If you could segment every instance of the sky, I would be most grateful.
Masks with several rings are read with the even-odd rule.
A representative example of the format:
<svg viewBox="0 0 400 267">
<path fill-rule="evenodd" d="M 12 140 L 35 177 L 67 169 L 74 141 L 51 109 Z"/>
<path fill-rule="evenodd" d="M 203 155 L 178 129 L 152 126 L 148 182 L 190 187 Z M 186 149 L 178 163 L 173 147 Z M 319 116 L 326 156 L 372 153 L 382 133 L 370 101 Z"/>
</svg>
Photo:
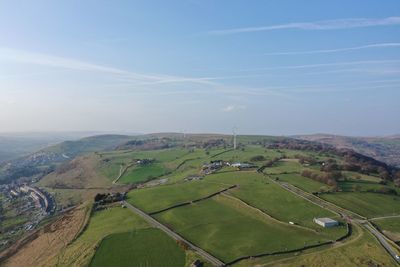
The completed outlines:
<svg viewBox="0 0 400 267">
<path fill-rule="evenodd" d="M 154 132 L 174 132 L 231 133 L 234 127 L 241 134 L 285 135 L 323 133 L 366 136 L 399 134 L 400 129 L 400 2 L 396 0 L 346 0 L 324 1 L 273 0 L 265 1 L 199 0 L 139 1 L 77 0 L 41 1 L 0 0 L 0 132 L 92 131 L 145 133 Z"/>
</svg>

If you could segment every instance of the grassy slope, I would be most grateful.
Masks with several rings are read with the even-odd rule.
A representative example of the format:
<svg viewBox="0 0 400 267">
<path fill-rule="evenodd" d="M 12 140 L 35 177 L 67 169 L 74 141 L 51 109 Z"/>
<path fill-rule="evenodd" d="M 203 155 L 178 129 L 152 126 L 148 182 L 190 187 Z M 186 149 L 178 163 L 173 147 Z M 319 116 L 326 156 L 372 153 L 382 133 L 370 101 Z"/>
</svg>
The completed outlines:
<svg viewBox="0 0 400 267">
<path fill-rule="evenodd" d="M 100 156 L 101 160 L 97 167 L 98 171 L 112 181 L 118 176 L 121 165 L 126 166 L 138 159 L 153 159 L 157 162 L 143 166 L 133 166 L 129 168 L 119 181 L 121 183 L 134 183 L 146 181 L 147 179 L 164 174 L 171 170 L 175 169 L 181 162 L 179 160 L 189 154 L 187 149 L 166 149 L 162 150 L 140 151 L 117 151 L 101 153 Z"/>
<path fill-rule="evenodd" d="M 378 225 L 379 228 L 390 238 L 396 242 L 400 242 L 400 217 L 396 217 L 398 218 L 388 218 L 376 220 L 373 221 L 374 224 Z"/>
<path fill-rule="evenodd" d="M 132 232 L 114 234 L 110 235 L 103 239 L 92 260 L 90 266 L 154 266 L 177 267 L 185 265 L 185 253 L 183 249 L 179 247 L 177 243 L 160 230 L 152 228 L 153 229 L 144 229 Z"/>
<path fill-rule="evenodd" d="M 166 168 L 161 164 L 157 163 L 153 163 L 143 166 L 138 166 L 130 168 L 127 171 L 118 181 L 120 183 L 126 184 L 131 183 L 137 183 L 146 181 L 159 176 L 168 172 L 170 170 Z"/>
<path fill-rule="evenodd" d="M 343 233 L 343 231 L 336 232 L 334 229 L 322 229 L 312 221 L 314 217 L 335 217 L 336 215 L 309 202 L 288 192 L 261 175 L 254 172 L 236 172 L 234 173 L 227 173 L 211 175 L 207 177 L 207 180 L 233 184 L 239 184 L 239 188 L 231 191 L 233 195 L 262 210 L 275 218 L 287 223 L 291 221 L 310 228 L 317 229 L 329 235 L 336 237 Z"/>
<path fill-rule="evenodd" d="M 303 169 L 302 165 L 296 161 L 285 161 L 281 160 L 276 163 L 271 167 L 265 169 L 264 172 L 268 174 L 279 174 L 287 172 L 297 172 L 301 173 L 301 172 Z"/>
<path fill-rule="evenodd" d="M 387 253 L 380 245 L 370 233 L 356 226 L 353 230 L 353 234 L 348 242 L 331 246 L 325 247 L 322 249 L 313 249 L 300 254 L 292 254 L 260 258 L 258 259 L 248 260 L 240 262 L 237 266 L 243 267 L 252 266 L 296 266 L 319 267 L 342 267 L 365 266 L 397 266 L 393 259 L 387 256 Z"/>
<path fill-rule="evenodd" d="M 239 202 L 223 196 L 218 196 L 211 199 L 195 204 L 175 209 L 156 215 L 157 218 L 173 228 L 193 242 L 208 251 L 225 261 L 230 261 L 242 256 L 298 248 L 311 243 L 315 244 L 319 241 L 327 240 L 313 232 L 292 227 L 279 223 L 248 208 Z"/>
<path fill-rule="evenodd" d="M 374 220 L 374 223 L 378 225 L 381 229 L 390 231 L 400 233 L 400 218 L 398 217 L 394 218 L 388 218 L 376 220 Z"/>
<path fill-rule="evenodd" d="M 81 236 L 70 245 L 60 257 L 60 263 L 64 266 L 83 266 L 88 264 L 94 252 L 95 246 L 106 236 L 113 233 L 127 232 L 150 227 L 147 223 L 127 209 L 118 207 L 96 212 L 92 215 L 88 226 Z"/>
<path fill-rule="evenodd" d="M 335 204 L 339 206 L 343 207 L 366 217 L 370 218 L 374 217 L 391 215 L 400 213 L 400 196 L 379 194 L 375 193 L 355 192 L 345 192 L 339 193 L 325 194 L 321 195 L 322 198 Z"/>
<path fill-rule="evenodd" d="M 307 192 L 317 192 L 321 190 L 321 189 L 328 190 L 329 186 L 323 183 L 318 182 L 313 180 L 309 178 L 304 177 L 298 174 L 281 174 L 277 175 L 273 175 L 272 177 L 275 178 L 279 178 L 280 181 L 283 181 L 291 184 Z"/>
<path fill-rule="evenodd" d="M 128 202 L 129 202 L 147 212 L 154 212 L 177 204 L 201 198 L 226 188 L 226 186 L 216 183 L 210 183 L 203 181 L 195 181 L 191 182 L 187 182 L 170 185 L 161 186 L 136 190 L 131 191 L 128 195 Z"/>
</svg>

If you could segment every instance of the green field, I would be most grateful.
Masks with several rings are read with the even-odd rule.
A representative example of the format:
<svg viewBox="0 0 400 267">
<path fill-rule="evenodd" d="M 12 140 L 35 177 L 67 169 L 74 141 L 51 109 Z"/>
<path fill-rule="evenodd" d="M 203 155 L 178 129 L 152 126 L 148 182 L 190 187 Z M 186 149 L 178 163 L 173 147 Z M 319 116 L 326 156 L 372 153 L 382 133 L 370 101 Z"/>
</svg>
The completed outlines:
<svg viewBox="0 0 400 267">
<path fill-rule="evenodd" d="M 61 266 L 69 266 L 73 265 L 80 266 L 85 266 L 89 263 L 91 258 L 95 251 L 95 246 L 105 237 L 111 234 L 125 232 L 136 231 L 140 229 L 149 228 L 149 225 L 142 219 L 127 209 L 125 209 L 118 207 L 95 212 L 91 216 L 90 221 L 86 229 L 72 244 L 67 247 L 60 260 Z"/>
<path fill-rule="evenodd" d="M 325 194 L 319 195 L 324 199 L 344 208 L 350 210 L 363 216 L 369 218 L 392 215 L 396 215 L 400 214 L 400 198 L 399 196 L 380 194 L 376 193 L 358 192 L 343 192 L 341 193 L 335 193 Z"/>
<path fill-rule="evenodd" d="M 302 165 L 295 160 L 281 160 L 277 162 L 271 167 L 267 167 L 269 168 L 264 169 L 264 173 L 271 174 L 291 173 L 296 172 L 301 173 L 301 172 L 304 168 Z"/>
<path fill-rule="evenodd" d="M 176 242 L 161 231 L 157 229 L 143 229 L 141 230 L 109 235 L 103 239 L 92 260 L 90 266 L 154 266 L 177 267 L 185 265 L 185 252 Z"/>
<path fill-rule="evenodd" d="M 256 156 L 257 155 L 261 155 L 265 157 L 267 159 L 272 159 L 281 155 L 281 154 L 277 152 L 274 150 L 266 150 L 266 149 L 259 146 L 245 146 L 247 147 L 243 150 L 231 150 L 221 154 L 213 158 L 214 159 L 229 161 L 234 162 L 250 162 L 252 157 Z"/>
<path fill-rule="evenodd" d="M 139 189 L 130 191 L 128 195 L 128 202 L 147 212 L 153 212 L 178 204 L 201 198 L 226 188 L 227 186 L 217 183 L 212 183 L 204 181 L 194 181 L 190 182 L 186 182 L 149 188 Z"/>
<path fill-rule="evenodd" d="M 384 188 L 390 188 L 373 182 L 365 181 L 360 180 L 362 181 L 360 181 L 343 181 L 339 182 L 339 186 L 341 190 L 349 192 L 357 191 L 364 192 L 370 190 L 378 190 Z"/>
<path fill-rule="evenodd" d="M 137 183 L 146 181 L 162 175 L 170 171 L 166 167 L 159 163 L 152 163 L 147 165 L 141 166 L 136 166 L 129 168 L 126 172 L 118 181 L 119 183 L 123 183 L 127 184 L 132 183 Z"/>
<path fill-rule="evenodd" d="M 348 180 L 357 181 L 365 181 L 373 183 L 378 183 L 383 180 L 382 179 L 378 177 L 364 174 L 359 173 L 355 172 L 347 171 L 343 171 L 342 174 L 347 177 Z"/>
<path fill-rule="evenodd" d="M 397 242 L 400 242 L 400 217 L 396 217 L 394 218 L 387 218 L 374 220 L 373 223 L 377 225 L 388 237 Z"/>
<path fill-rule="evenodd" d="M 206 180 L 232 184 L 238 184 L 239 188 L 229 191 L 235 196 L 243 200 L 251 205 L 260 209 L 275 218 L 286 223 L 291 221 L 301 225 L 315 229 L 327 234 L 333 238 L 341 235 L 343 231 L 336 232 L 337 229 L 323 229 L 313 222 L 313 218 L 318 217 L 336 217 L 336 214 L 332 213 L 297 196 L 283 189 L 264 176 L 255 172 L 235 172 L 233 173 L 228 173 L 216 174 L 208 176 Z"/>
<path fill-rule="evenodd" d="M 239 257 L 249 255 L 255 255 L 261 253 L 280 251 L 303 247 L 304 245 L 315 244 L 319 242 L 327 241 L 328 239 L 313 231 L 277 222 L 265 215 L 247 207 L 238 200 L 234 200 L 224 196 L 216 196 L 216 197 L 194 204 L 170 210 L 156 215 L 156 218 L 173 228 L 179 233 L 202 248 L 227 262 L 231 261 Z"/>
<path fill-rule="evenodd" d="M 307 192 L 318 192 L 322 190 L 329 190 L 330 188 L 329 186 L 323 183 L 316 181 L 313 180 L 309 178 L 301 176 L 300 174 L 281 174 L 277 175 L 273 175 L 272 177 L 275 178 L 279 178 L 280 181 L 286 182 L 291 184 Z"/>
<path fill-rule="evenodd" d="M 376 240 L 373 235 L 356 225 L 353 228 L 353 233 L 347 242 L 325 247 L 308 250 L 302 253 L 293 253 L 284 255 L 270 256 L 254 259 L 247 260 L 239 262 L 237 266 L 243 267 L 254 266 L 285 267 L 300 266 L 313 267 L 327 267 L 338 266 L 343 267 L 366 266 L 398 266 L 392 258 L 388 256 L 387 252 L 384 249 Z"/>
<path fill-rule="evenodd" d="M 161 150 L 139 151 L 116 151 L 99 153 L 100 161 L 98 167 L 99 172 L 113 181 L 118 176 L 121 166 L 126 166 L 133 163 L 138 159 L 154 159 L 155 163 L 144 166 L 134 166 L 129 169 L 121 179 L 120 182 L 125 183 L 133 183 L 145 181 L 149 178 L 161 175 L 165 173 L 170 169 L 173 169 L 181 163 L 180 159 L 190 154 L 194 154 L 195 153 L 190 153 L 185 149 L 165 149 Z"/>
</svg>

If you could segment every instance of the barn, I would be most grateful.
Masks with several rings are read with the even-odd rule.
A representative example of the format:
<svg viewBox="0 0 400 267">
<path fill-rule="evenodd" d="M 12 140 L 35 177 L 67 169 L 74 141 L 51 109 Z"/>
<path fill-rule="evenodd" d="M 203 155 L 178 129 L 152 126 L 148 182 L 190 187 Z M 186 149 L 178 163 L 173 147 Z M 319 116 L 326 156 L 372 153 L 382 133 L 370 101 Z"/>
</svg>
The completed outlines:
<svg viewBox="0 0 400 267">
<path fill-rule="evenodd" d="M 314 218 L 314 222 L 326 228 L 337 226 L 339 224 L 338 221 L 334 220 L 330 218 Z"/>
</svg>

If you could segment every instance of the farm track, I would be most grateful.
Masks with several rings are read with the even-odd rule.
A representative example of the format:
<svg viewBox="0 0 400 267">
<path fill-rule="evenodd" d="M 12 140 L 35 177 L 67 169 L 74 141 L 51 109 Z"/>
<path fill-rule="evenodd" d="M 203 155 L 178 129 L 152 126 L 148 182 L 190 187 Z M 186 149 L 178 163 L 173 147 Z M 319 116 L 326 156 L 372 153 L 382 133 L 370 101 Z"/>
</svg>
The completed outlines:
<svg viewBox="0 0 400 267">
<path fill-rule="evenodd" d="M 122 164 L 120 166 L 119 175 L 113 180 L 112 184 L 116 184 L 121 177 L 125 174 L 128 169 L 136 164 L 137 163 L 131 163 L 126 166 L 124 168 Z"/>
<path fill-rule="evenodd" d="M 371 221 L 385 219 L 396 218 L 400 218 L 400 215 L 392 215 L 390 216 L 386 216 L 371 218 L 368 220 Z"/>
<path fill-rule="evenodd" d="M 206 259 L 207 260 L 214 266 L 225 266 L 225 263 L 209 253 L 198 247 L 175 232 L 152 217 L 146 213 L 127 202 L 125 201 L 124 200 L 124 204 L 132 211 L 144 219 L 153 226 L 161 230 L 171 237 L 175 240 L 186 243 L 187 245 L 199 255 Z"/>
</svg>

